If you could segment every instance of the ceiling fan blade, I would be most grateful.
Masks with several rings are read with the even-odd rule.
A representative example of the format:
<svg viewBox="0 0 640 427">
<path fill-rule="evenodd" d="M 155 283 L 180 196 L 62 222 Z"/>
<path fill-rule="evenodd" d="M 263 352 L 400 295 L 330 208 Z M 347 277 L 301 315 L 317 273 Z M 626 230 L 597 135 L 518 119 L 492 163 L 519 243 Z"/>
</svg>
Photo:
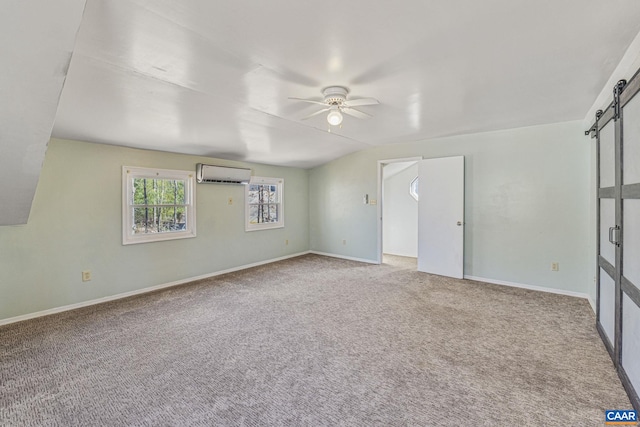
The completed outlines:
<svg viewBox="0 0 640 427">
<path fill-rule="evenodd" d="M 345 107 L 341 108 L 341 110 L 343 113 L 362 119 L 367 119 L 373 117 L 373 116 L 367 113 L 357 110 L 353 108 Z"/>
<path fill-rule="evenodd" d="M 301 120 L 305 120 L 320 114 L 326 112 L 330 110 L 330 108 L 326 108 L 315 112 L 307 116 L 302 118 Z"/>
<path fill-rule="evenodd" d="M 364 106 L 369 105 L 375 105 L 380 104 L 378 100 L 374 98 L 360 98 L 362 99 L 358 99 L 348 100 L 342 104 L 346 106 L 347 107 Z"/>
<path fill-rule="evenodd" d="M 323 102 L 313 100 L 309 99 L 298 98 L 294 97 L 289 97 L 288 99 L 301 101 L 304 102 L 316 104 L 326 106 L 327 104 Z"/>
</svg>

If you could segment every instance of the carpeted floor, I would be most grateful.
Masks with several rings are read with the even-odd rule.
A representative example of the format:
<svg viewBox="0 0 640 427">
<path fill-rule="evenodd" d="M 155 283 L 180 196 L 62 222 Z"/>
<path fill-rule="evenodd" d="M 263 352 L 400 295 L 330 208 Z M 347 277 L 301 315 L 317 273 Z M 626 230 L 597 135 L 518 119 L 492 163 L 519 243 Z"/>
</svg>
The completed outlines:
<svg viewBox="0 0 640 427">
<path fill-rule="evenodd" d="M 309 255 L 145 295 L 11 325 L 0 328 L 0 425 L 87 426 L 92 425 L 269 426 L 603 426 L 605 409 L 632 408 L 594 327 L 594 316 L 586 300 L 469 281 L 449 279 L 416 272 L 410 259 L 391 257 L 381 266 Z"/>
</svg>

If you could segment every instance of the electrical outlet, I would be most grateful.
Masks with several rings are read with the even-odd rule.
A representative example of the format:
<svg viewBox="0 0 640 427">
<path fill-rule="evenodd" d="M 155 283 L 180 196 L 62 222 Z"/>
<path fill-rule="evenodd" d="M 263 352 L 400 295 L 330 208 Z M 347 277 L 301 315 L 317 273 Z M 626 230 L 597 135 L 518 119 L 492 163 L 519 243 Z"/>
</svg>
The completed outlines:
<svg viewBox="0 0 640 427">
<path fill-rule="evenodd" d="M 228 199 L 228 205 L 232 205 L 233 204 L 233 200 L 230 196 Z"/>
<path fill-rule="evenodd" d="M 344 240 L 342 240 L 342 244 L 345 245 L 346 245 L 346 239 Z"/>
<path fill-rule="evenodd" d="M 554 271 L 559 271 L 559 263 L 555 262 L 554 261 L 551 265 L 551 270 Z"/>
<path fill-rule="evenodd" d="M 84 282 L 91 281 L 91 271 L 89 270 L 84 270 L 86 271 L 82 271 L 82 281 Z"/>
<path fill-rule="evenodd" d="M 287 238 L 285 241 L 285 245 L 288 245 L 289 244 L 289 240 Z"/>
</svg>

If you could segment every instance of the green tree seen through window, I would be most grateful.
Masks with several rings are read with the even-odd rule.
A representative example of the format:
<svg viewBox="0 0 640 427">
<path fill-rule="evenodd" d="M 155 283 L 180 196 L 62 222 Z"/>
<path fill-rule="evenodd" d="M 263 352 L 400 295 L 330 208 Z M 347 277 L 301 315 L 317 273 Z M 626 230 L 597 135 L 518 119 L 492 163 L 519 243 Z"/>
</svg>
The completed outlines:
<svg viewBox="0 0 640 427">
<path fill-rule="evenodd" d="M 183 230 L 185 226 L 186 212 L 185 187 L 185 181 L 179 180 L 143 178 L 134 178 L 132 200 L 134 222 L 134 233 L 157 233 Z"/>
</svg>

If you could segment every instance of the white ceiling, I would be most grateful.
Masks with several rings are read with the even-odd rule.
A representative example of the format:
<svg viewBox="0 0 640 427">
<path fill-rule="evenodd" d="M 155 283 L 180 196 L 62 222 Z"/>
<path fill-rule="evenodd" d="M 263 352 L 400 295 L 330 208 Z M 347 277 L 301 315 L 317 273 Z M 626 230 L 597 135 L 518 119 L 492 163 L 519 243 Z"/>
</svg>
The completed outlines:
<svg viewBox="0 0 640 427">
<path fill-rule="evenodd" d="M 6 69 L 0 76 L 1 166 L 12 165 L 10 173 L 18 181 L 26 177 L 26 190 L 0 189 L 0 205 L 20 204 L 18 215 L 0 209 L 0 224 L 25 222 L 53 121 L 52 136 L 109 144 L 307 168 L 371 146 L 426 139 L 434 137 L 582 119 L 640 29 L 640 2 L 636 0 L 483 0 L 371 2 L 363 0 L 310 2 L 285 0 L 256 1 L 164 0 L 85 0 L 35 0 L 8 0 L 0 18 L 1 55 Z M 320 107 L 287 99 L 291 96 L 320 98 L 322 88 L 332 85 L 349 86 L 352 97 L 376 97 L 382 104 L 360 108 L 376 117 L 365 121 L 346 116 L 342 128 L 333 128 L 329 134 L 324 114 L 305 121 L 299 120 Z M 27 99 L 29 108 L 16 109 L 16 99 Z M 66 79 L 56 112 L 55 107 L 66 72 Z M 74 47 L 72 42 L 85 6 Z"/>
<path fill-rule="evenodd" d="M 53 131 L 56 137 L 289 166 L 312 167 L 354 151 L 376 145 L 424 139 L 432 137 L 582 119 L 640 27 L 640 3 L 636 0 L 573 0 L 555 1 L 505 0 L 401 1 L 388 4 L 363 0 L 310 2 L 285 0 L 220 2 L 207 0 L 88 0 Z M 324 114 L 303 122 L 299 119 L 322 107 L 289 100 L 288 96 L 320 98 L 322 88 L 332 85 L 348 85 L 353 97 L 376 97 L 382 105 L 360 108 L 376 117 L 365 121 L 346 116 L 342 128 L 329 129 Z"/>
<path fill-rule="evenodd" d="M 384 164 L 383 173 L 383 180 L 386 180 L 394 176 L 417 163 L 416 161 L 407 161 L 405 162 L 395 162 Z"/>
</svg>

